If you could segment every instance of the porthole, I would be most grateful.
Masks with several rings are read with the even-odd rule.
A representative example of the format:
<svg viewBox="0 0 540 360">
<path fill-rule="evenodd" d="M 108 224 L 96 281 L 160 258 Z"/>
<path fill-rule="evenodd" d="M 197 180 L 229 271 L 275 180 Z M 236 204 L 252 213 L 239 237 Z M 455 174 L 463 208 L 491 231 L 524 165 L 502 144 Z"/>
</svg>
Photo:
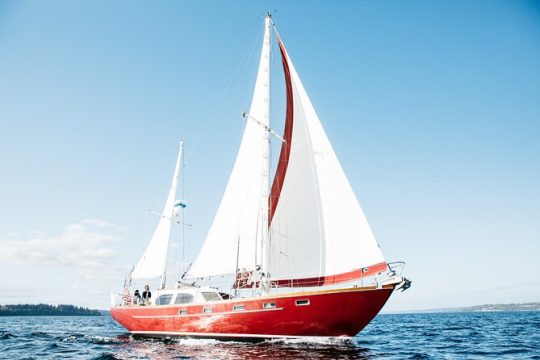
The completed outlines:
<svg viewBox="0 0 540 360">
<path fill-rule="evenodd" d="M 275 302 L 271 302 L 269 303 L 264 303 L 263 306 L 264 309 L 269 309 L 274 308 L 276 307 L 276 303 Z"/>
<path fill-rule="evenodd" d="M 299 299 L 301 300 L 296 300 L 296 305 L 299 306 L 305 306 L 310 304 L 310 303 L 309 299 Z"/>
<path fill-rule="evenodd" d="M 240 311 L 245 310 L 245 305 L 234 305 L 233 310 L 234 311 Z"/>
</svg>

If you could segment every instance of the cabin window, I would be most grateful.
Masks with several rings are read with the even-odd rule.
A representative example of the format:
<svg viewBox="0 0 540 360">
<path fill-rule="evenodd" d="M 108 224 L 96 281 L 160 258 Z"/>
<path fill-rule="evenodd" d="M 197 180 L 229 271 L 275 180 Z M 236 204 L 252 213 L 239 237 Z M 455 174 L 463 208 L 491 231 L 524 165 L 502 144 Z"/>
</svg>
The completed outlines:
<svg viewBox="0 0 540 360">
<path fill-rule="evenodd" d="M 219 293 L 220 297 L 224 300 L 232 299 L 235 297 L 231 295 L 226 293 Z"/>
<path fill-rule="evenodd" d="M 187 304 L 193 302 L 194 298 L 194 296 L 190 294 L 183 294 L 181 293 L 176 295 L 175 304 Z"/>
<path fill-rule="evenodd" d="M 203 292 L 202 294 L 205 300 L 208 301 L 214 301 L 221 300 L 221 299 L 220 295 L 216 292 Z"/>
<path fill-rule="evenodd" d="M 163 294 L 165 295 L 160 295 L 156 300 L 155 304 L 158 305 L 169 305 L 171 301 L 173 295 L 171 294 Z"/>
<path fill-rule="evenodd" d="M 182 309 L 178 311 L 178 314 L 181 315 L 185 315 L 187 314 L 187 310 L 186 309 Z"/>
<path fill-rule="evenodd" d="M 233 310 L 236 311 L 240 311 L 245 310 L 245 305 L 234 305 Z"/>
<path fill-rule="evenodd" d="M 309 305 L 310 303 L 309 299 L 299 299 L 301 300 L 296 300 L 296 305 L 298 306 L 302 306 Z"/>
<path fill-rule="evenodd" d="M 212 313 L 213 311 L 213 309 L 211 308 L 204 308 L 203 311 L 205 313 Z"/>
<path fill-rule="evenodd" d="M 263 304 L 263 308 L 268 309 L 274 308 L 276 307 L 276 303 L 275 302 L 271 302 L 269 303 L 265 303 Z"/>
</svg>

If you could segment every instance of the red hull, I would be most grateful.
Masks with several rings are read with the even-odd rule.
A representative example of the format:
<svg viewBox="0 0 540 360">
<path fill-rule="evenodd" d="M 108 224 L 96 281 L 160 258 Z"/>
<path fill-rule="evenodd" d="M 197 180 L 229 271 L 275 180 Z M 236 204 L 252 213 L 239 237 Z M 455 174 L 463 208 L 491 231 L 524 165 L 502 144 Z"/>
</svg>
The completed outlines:
<svg viewBox="0 0 540 360">
<path fill-rule="evenodd" d="M 354 336 L 374 318 L 384 305 L 393 291 L 393 286 L 379 289 L 345 289 L 239 299 L 190 305 L 146 306 L 122 306 L 111 308 L 111 316 L 129 331 L 135 334 L 162 336 L 190 336 L 220 338 L 263 338 L 317 336 Z M 275 303 L 275 308 L 265 308 L 263 304 Z M 244 310 L 234 310 L 234 305 L 244 305 Z M 213 313 L 204 313 L 205 308 L 211 308 Z M 180 310 L 187 310 L 185 314 L 179 314 Z"/>
</svg>

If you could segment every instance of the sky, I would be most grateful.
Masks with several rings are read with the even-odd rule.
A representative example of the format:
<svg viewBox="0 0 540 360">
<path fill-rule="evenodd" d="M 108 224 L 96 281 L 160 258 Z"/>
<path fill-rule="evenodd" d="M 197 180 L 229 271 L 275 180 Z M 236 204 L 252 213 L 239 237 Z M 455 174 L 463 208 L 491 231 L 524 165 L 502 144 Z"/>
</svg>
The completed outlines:
<svg viewBox="0 0 540 360">
<path fill-rule="evenodd" d="M 408 291 L 394 294 L 383 310 L 392 311 L 468 306 L 478 304 L 540 301 L 537 260 L 540 246 L 540 5 L 531 1 L 423 2 L 372 1 L 304 2 L 278 1 L 134 1 L 0 1 L 0 274 L 0 303 L 69 303 L 103 309 L 108 308 L 110 291 L 120 291 L 126 273 L 139 259 L 158 221 L 148 210 L 161 211 L 170 182 L 179 141 L 186 141 L 186 161 L 182 195 L 188 203 L 183 256 L 177 244 L 171 250 L 188 263 L 197 254 L 221 198 L 241 140 L 244 123 L 240 113 L 249 108 L 258 64 L 264 14 L 269 10 L 387 260 L 406 262 L 405 275 L 414 282 Z M 279 55 L 274 43 L 272 83 L 272 128 L 282 132 L 285 100 Z M 178 230 L 172 237 L 181 240 Z"/>
</svg>

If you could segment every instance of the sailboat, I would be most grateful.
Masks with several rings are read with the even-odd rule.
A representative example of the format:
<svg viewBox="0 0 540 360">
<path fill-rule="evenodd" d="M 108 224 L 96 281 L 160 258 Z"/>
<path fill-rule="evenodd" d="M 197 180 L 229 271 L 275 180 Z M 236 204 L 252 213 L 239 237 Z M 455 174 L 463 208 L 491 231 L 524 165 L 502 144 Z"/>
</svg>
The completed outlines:
<svg viewBox="0 0 540 360">
<path fill-rule="evenodd" d="M 141 259 L 126 279 L 125 290 L 129 291 L 130 280 L 160 278 L 160 284 L 150 300 L 133 303 L 130 296 L 115 296 L 111 309 L 111 316 L 131 333 L 146 336 L 179 336 L 241 339 L 354 336 L 376 316 L 395 290 L 408 288 L 411 282 L 401 275 L 403 262 L 387 263 L 284 45 L 275 30 L 285 78 L 286 98 L 286 113 L 283 136 L 270 128 L 270 63 L 272 19 L 269 14 L 265 17 L 263 42 L 253 97 L 249 112 L 245 112 L 246 123 L 237 157 L 216 215 L 197 256 L 172 289 L 165 286 L 165 272 L 170 231 L 175 215 L 185 204 L 175 200 L 183 148 L 181 144 L 170 190 L 156 230 Z M 270 180 L 270 142 L 275 137 L 281 146 L 275 176 Z"/>
</svg>

